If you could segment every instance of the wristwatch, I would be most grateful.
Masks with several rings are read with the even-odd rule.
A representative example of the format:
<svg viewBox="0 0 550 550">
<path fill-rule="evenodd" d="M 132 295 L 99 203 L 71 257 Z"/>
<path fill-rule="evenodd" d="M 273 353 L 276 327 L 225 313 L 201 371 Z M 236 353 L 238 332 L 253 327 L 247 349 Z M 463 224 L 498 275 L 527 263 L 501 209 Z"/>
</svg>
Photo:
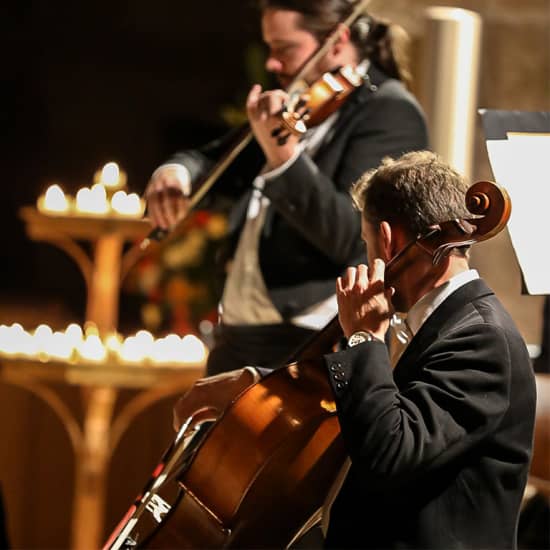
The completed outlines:
<svg viewBox="0 0 550 550">
<path fill-rule="evenodd" d="M 376 341 L 377 339 L 372 333 L 365 331 L 357 331 L 351 335 L 348 339 L 347 343 L 348 347 L 352 347 L 358 344 L 365 342 Z"/>
</svg>

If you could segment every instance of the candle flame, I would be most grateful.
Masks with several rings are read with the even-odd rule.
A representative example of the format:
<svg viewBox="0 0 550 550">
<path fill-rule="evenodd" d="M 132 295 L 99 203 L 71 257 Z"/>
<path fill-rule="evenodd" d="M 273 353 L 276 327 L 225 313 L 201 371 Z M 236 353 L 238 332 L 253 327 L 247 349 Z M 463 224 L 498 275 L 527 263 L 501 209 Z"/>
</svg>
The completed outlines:
<svg viewBox="0 0 550 550">
<path fill-rule="evenodd" d="M 145 202 L 137 193 L 126 193 L 123 189 L 126 185 L 126 173 L 120 169 L 116 162 L 107 162 L 101 171 L 97 171 L 94 176 L 94 183 L 91 188 L 85 187 L 78 190 L 75 197 L 65 194 L 58 184 L 53 184 L 47 189 L 45 194 L 40 196 L 37 201 L 38 210 L 47 214 L 86 216 L 105 216 L 135 218 L 141 218 L 145 210 Z"/>
<path fill-rule="evenodd" d="M 70 207 L 69 202 L 62 189 L 58 184 L 52 184 L 46 191 L 46 192 L 39 200 L 38 206 L 41 211 L 59 213 L 65 213 L 69 211 Z"/>
<path fill-rule="evenodd" d="M 91 189 L 89 188 L 82 188 L 77 192 L 76 199 L 76 210 L 83 213 L 94 214 L 107 214 L 109 210 L 109 205 L 104 185 L 98 184 L 94 184 Z"/>
<path fill-rule="evenodd" d="M 111 209 L 118 214 L 125 216 L 142 216 L 144 211 L 144 203 L 136 193 L 127 194 L 124 190 L 118 190 L 113 196 L 111 200 Z"/>
<path fill-rule="evenodd" d="M 101 174 L 101 178 L 100 182 L 107 187 L 118 187 L 120 180 L 120 170 L 118 164 L 115 162 L 109 162 L 104 165 Z"/>
</svg>

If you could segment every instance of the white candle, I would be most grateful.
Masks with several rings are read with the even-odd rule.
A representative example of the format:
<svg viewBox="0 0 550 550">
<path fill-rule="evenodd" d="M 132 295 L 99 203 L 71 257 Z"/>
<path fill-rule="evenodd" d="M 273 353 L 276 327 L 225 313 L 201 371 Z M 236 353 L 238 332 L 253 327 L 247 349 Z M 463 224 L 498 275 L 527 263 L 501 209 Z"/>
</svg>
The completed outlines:
<svg viewBox="0 0 550 550">
<path fill-rule="evenodd" d="M 39 198 L 37 205 L 39 210 L 46 212 L 61 213 L 68 213 L 70 206 L 68 199 L 59 185 L 53 183 L 46 191 L 45 195 Z"/>
</svg>

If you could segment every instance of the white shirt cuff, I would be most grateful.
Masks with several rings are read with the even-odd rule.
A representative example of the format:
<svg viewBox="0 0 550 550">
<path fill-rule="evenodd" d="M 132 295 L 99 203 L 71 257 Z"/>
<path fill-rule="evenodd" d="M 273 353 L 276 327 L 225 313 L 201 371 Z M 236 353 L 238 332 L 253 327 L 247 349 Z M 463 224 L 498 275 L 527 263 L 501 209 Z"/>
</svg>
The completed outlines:
<svg viewBox="0 0 550 550">
<path fill-rule="evenodd" d="M 191 193 L 191 179 L 189 170 L 187 169 L 185 165 L 177 163 L 167 163 L 158 167 L 152 174 L 151 179 L 159 175 L 161 171 L 168 170 L 172 172 L 178 182 L 182 192 L 185 196 L 189 196 Z"/>
</svg>

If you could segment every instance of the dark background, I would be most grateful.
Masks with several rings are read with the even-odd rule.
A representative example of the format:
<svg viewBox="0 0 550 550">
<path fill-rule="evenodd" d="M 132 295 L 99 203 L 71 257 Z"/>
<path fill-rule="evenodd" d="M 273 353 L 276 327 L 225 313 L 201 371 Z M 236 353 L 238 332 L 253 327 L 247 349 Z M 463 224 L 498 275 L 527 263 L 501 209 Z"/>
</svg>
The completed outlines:
<svg viewBox="0 0 550 550">
<path fill-rule="evenodd" d="M 59 182 L 66 193 L 74 194 L 79 187 L 92 185 L 93 173 L 109 161 L 115 161 L 127 172 L 129 191 L 142 192 L 154 168 L 177 148 L 202 144 L 228 126 L 221 113 L 229 108 L 240 109 L 252 80 L 261 75 L 260 41 L 255 4 L 250 0 L 159 1 L 149 2 L 138 0 L 124 2 L 84 1 L 33 2 L 28 0 L 9 4 L 3 9 L 2 26 L 4 60 L 0 93 L 1 114 L 2 196 L 0 203 L 0 242 L 3 259 L 0 271 L 0 300 L 61 302 L 77 320 L 84 313 L 85 291 L 84 283 L 73 261 L 49 244 L 29 242 L 17 213 L 21 206 L 35 203 L 36 199 L 52 182 Z"/>
<path fill-rule="evenodd" d="M 250 0 L 156 1 L 107 2 L 103 0 L 36 2 L 25 0 L 3 4 L 0 10 L 0 129 L 1 194 L 0 199 L 0 323 L 20 322 L 29 331 L 42 322 L 63 329 L 70 320 L 83 324 L 87 289 L 73 260 L 49 243 L 35 243 L 28 238 L 17 211 L 24 205 L 32 205 L 51 183 L 59 182 L 66 193 L 74 194 L 81 186 L 91 186 L 94 173 L 109 161 L 116 161 L 128 176 L 128 191 L 142 192 L 153 169 L 178 148 L 200 145 L 219 135 L 229 125 L 222 114 L 241 109 L 252 81 L 262 77 L 258 12 Z M 74 493 L 74 457 L 65 431 L 49 407 L 27 391 L 9 384 L 0 384 L 1 485 L 5 496 L 11 541 L 18 548 L 67 548 L 70 543 L 72 508 Z M 173 437 L 170 417 L 176 395 L 152 406 L 128 430 L 117 449 L 109 471 L 105 532 L 110 532 L 144 484 L 163 451 Z M 78 418 L 82 418 L 82 402 L 79 387 L 54 387 Z M 132 306 L 131 297 L 122 293 L 120 332 L 136 313 Z M 131 392 L 122 392 L 116 410 L 131 397 Z"/>
</svg>

